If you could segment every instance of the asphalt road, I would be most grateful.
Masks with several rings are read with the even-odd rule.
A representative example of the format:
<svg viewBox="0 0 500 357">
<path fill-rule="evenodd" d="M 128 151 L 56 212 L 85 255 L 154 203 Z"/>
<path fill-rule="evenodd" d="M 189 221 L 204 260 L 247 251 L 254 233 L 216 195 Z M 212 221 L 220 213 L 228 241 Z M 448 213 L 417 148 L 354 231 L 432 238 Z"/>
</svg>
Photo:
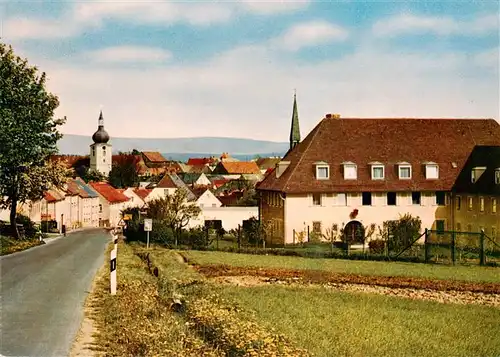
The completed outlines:
<svg viewBox="0 0 500 357">
<path fill-rule="evenodd" d="M 93 229 L 73 233 L 44 245 L 0 258 L 1 282 L 1 305 L 0 354 L 4 356 L 34 356 L 39 357 L 68 356 L 71 344 L 77 332 L 83 317 L 83 305 L 95 273 L 104 261 L 104 250 L 111 237 L 105 230 Z"/>
</svg>

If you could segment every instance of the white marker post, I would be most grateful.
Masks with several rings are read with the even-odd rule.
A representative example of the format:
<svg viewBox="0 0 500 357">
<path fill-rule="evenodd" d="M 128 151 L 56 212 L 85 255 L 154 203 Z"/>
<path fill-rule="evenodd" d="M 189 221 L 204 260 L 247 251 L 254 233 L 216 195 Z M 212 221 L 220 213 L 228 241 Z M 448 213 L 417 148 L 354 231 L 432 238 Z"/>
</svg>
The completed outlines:
<svg viewBox="0 0 500 357">
<path fill-rule="evenodd" d="M 111 291 L 111 295 L 116 295 L 117 283 L 117 278 L 116 274 L 117 262 L 116 260 L 117 256 L 117 250 L 116 248 L 111 251 L 110 258 L 110 279 Z"/>
<path fill-rule="evenodd" d="M 147 233 L 147 249 L 149 249 L 149 232 L 152 231 L 152 219 L 144 219 L 144 231 L 148 232 Z"/>
</svg>

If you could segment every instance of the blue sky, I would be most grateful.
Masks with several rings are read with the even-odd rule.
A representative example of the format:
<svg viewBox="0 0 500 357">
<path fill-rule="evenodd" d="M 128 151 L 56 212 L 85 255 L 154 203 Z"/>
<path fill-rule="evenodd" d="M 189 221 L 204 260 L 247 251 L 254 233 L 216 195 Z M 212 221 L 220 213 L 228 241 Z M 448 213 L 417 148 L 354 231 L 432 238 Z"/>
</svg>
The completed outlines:
<svg viewBox="0 0 500 357">
<path fill-rule="evenodd" d="M 345 117 L 488 117 L 499 118 L 499 1 L 357 1 L 351 0 L 323 2 L 301 1 L 152 1 L 14 1 L 0 2 L 1 37 L 19 53 L 48 74 L 50 90 L 59 95 L 61 103 L 58 114 L 68 119 L 62 131 L 67 133 L 91 135 L 95 129 L 99 111 L 102 107 L 108 132 L 115 137 L 177 137 L 210 136 L 242 137 L 286 142 L 288 137 L 294 88 L 297 92 L 302 134 L 306 135 L 326 113 L 338 113 Z"/>
</svg>

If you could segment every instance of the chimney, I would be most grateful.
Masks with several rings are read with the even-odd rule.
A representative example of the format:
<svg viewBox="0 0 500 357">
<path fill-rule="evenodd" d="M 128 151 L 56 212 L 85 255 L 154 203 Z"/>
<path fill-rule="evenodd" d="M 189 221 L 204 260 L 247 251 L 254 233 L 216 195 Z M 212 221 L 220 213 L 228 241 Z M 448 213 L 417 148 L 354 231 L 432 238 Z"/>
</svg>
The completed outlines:
<svg viewBox="0 0 500 357">
<path fill-rule="evenodd" d="M 326 119 L 340 119 L 340 114 L 332 114 L 330 113 L 325 115 Z"/>
<path fill-rule="evenodd" d="M 331 114 L 327 114 L 325 115 L 326 119 L 331 119 L 332 115 Z"/>
<path fill-rule="evenodd" d="M 276 178 L 279 178 L 286 170 L 290 164 L 290 161 L 280 161 L 276 166 L 276 171 L 275 169 L 276 174 Z"/>
</svg>

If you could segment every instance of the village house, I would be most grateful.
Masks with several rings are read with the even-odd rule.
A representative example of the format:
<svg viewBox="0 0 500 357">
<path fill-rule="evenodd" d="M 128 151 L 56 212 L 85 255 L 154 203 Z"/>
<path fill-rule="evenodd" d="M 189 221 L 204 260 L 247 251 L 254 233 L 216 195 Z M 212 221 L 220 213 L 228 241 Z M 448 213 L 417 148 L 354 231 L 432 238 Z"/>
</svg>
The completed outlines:
<svg viewBox="0 0 500 357">
<path fill-rule="evenodd" d="M 186 190 L 188 193 L 188 200 L 195 200 L 195 197 L 188 187 L 177 174 L 174 173 L 170 174 L 166 173 L 163 177 L 158 183 L 152 187 L 151 192 L 147 197 L 147 202 L 154 199 L 164 197 L 175 193 L 177 189 L 181 188 Z"/>
<path fill-rule="evenodd" d="M 185 184 L 191 187 L 200 186 L 206 186 L 211 185 L 211 181 L 208 178 L 204 173 L 185 173 L 177 175 L 183 180 Z"/>
<path fill-rule="evenodd" d="M 265 158 L 259 158 L 255 161 L 261 172 L 264 176 L 268 170 L 273 169 L 274 169 L 277 164 L 281 161 L 281 158 L 277 157 L 267 157 Z"/>
<path fill-rule="evenodd" d="M 62 226 L 67 224 L 69 208 L 69 201 L 66 201 L 66 197 L 65 193 L 61 190 L 56 188 L 52 188 L 45 192 L 43 197 L 41 209 L 41 221 L 56 221 L 56 227 L 61 233 L 62 229 Z"/>
<path fill-rule="evenodd" d="M 206 207 L 221 207 L 222 205 L 221 201 L 219 200 L 209 188 L 205 187 L 192 188 L 191 191 L 194 195 L 195 199 L 194 203 L 202 209 Z"/>
<path fill-rule="evenodd" d="M 245 162 L 237 161 L 222 161 L 218 163 L 212 174 L 221 175 L 225 178 L 233 179 L 237 179 L 243 174 L 261 174 L 260 169 L 254 161 Z"/>
<path fill-rule="evenodd" d="M 95 191 L 99 194 L 99 227 L 116 227 L 120 220 L 122 215 L 121 212 L 125 207 L 130 198 L 123 194 L 106 182 L 92 182 L 90 184 Z"/>
<path fill-rule="evenodd" d="M 406 212 L 422 220 L 422 229 L 454 229 L 478 231 L 480 225 L 490 232 L 498 228 L 498 215 L 496 206 L 498 201 L 498 147 L 500 143 L 500 125 L 492 119 L 350 119 L 328 114 L 309 134 L 301 143 L 293 124 L 290 140 L 290 150 L 278 164 L 273 172 L 256 186 L 260 196 L 260 220 L 271 222 L 273 227 L 273 243 L 291 243 L 296 241 L 294 234 L 308 230 L 320 234 L 334 224 L 347 229 L 361 229 L 373 223 L 380 227 L 385 220 L 396 220 Z"/>
<path fill-rule="evenodd" d="M 143 190 L 138 190 L 138 189 L 130 187 L 129 188 L 123 189 L 117 189 L 118 191 L 128 197 L 130 199 L 124 204 L 124 208 L 136 208 L 134 207 L 142 208 L 145 204 L 145 202 L 141 195 L 136 192 L 141 192 L 142 195 Z M 149 194 L 149 190 L 144 190 L 145 191 Z"/>
</svg>

